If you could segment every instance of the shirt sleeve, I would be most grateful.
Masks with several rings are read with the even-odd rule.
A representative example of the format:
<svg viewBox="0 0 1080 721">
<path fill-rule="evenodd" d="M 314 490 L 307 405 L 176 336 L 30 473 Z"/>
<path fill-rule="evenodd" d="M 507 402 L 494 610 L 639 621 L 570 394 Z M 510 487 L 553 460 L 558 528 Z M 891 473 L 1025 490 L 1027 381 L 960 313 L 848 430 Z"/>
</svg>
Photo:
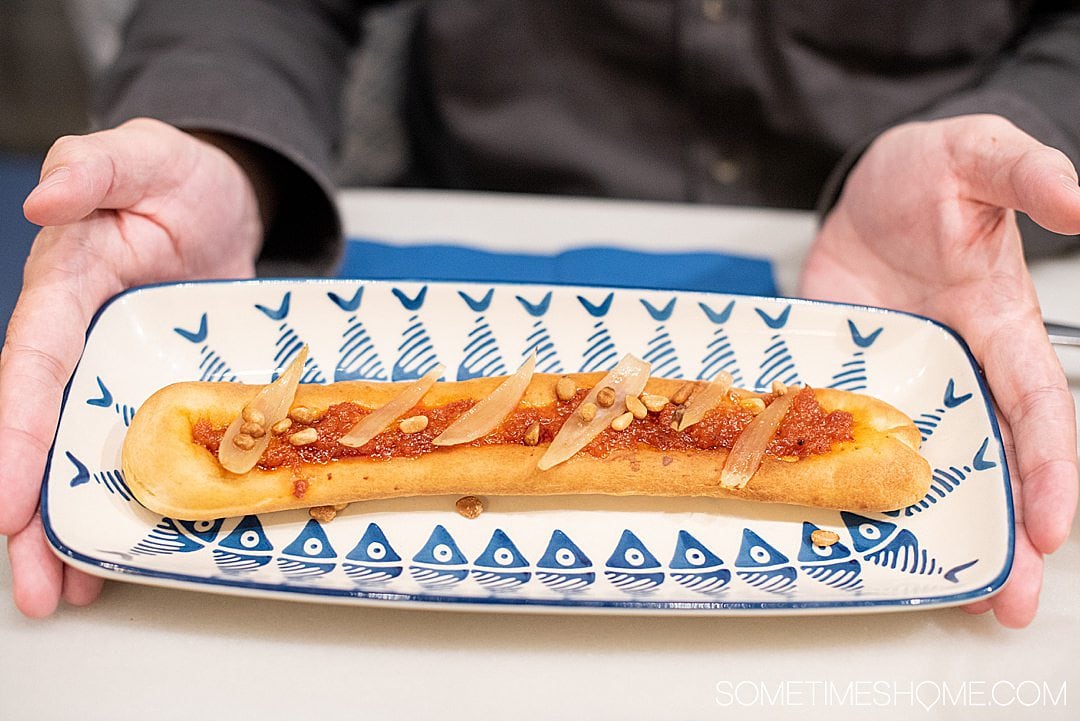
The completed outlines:
<svg viewBox="0 0 1080 721">
<path fill-rule="evenodd" d="M 142 0 L 135 9 L 126 26 L 123 50 L 100 83 L 94 105 L 94 123 L 109 127 L 138 116 L 154 117 L 184 129 L 234 136 L 265 153 L 261 166 L 270 170 L 277 200 L 258 265 L 260 274 L 285 275 L 324 273 L 333 268 L 341 251 L 341 225 L 330 178 L 332 164 L 340 138 L 341 98 L 351 52 L 359 42 L 361 14 L 366 3 L 337 0 L 298 2 L 286 0 L 184 0 Z"/>
<path fill-rule="evenodd" d="M 1026 27 L 1009 52 L 995 59 L 978 82 L 970 87 L 941 99 L 912 116 L 909 120 L 932 120 L 971 114 L 989 113 L 1003 116 L 1041 142 L 1062 151 L 1075 163 L 1080 163 L 1080 59 L 1080 9 L 1075 9 L 1075 3 L 1058 1 L 1040 3 L 1034 10 Z M 873 138 L 847 152 L 832 172 L 824 187 L 818 206 L 822 215 L 835 204 L 848 174 Z M 1041 255 L 1076 246 L 1075 238 L 1053 234 L 1022 217 L 1022 229 L 1029 255 Z"/>
</svg>

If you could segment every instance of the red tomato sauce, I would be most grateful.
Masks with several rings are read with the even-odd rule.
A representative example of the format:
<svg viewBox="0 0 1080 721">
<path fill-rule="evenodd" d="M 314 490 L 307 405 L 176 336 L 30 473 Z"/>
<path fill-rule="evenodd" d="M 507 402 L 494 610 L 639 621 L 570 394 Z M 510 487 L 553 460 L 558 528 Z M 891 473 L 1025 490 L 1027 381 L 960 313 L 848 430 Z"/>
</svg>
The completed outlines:
<svg viewBox="0 0 1080 721">
<path fill-rule="evenodd" d="M 293 423 L 287 433 L 273 436 L 257 466 L 265 470 L 358 457 L 384 459 L 416 456 L 436 450 L 432 440 L 474 404 L 472 400 L 462 400 L 436 407 L 417 406 L 403 416 L 426 415 L 430 421 L 425 429 L 415 433 L 404 433 L 394 423 L 361 448 L 352 448 L 336 442 L 369 412 L 352 402 L 331 405 L 321 417 L 309 424 Z M 736 403 L 724 403 L 709 411 L 699 422 L 680 432 L 672 428 L 677 408 L 670 403 L 660 411 L 634 421 L 622 432 L 607 427 L 583 451 L 602 458 L 614 450 L 632 448 L 640 443 L 658 451 L 730 449 L 742 431 L 755 417 L 751 411 Z M 810 389 L 801 389 L 766 451 L 771 455 L 802 458 L 828 452 L 834 443 L 852 439 L 853 417 L 845 411 L 824 412 Z M 524 444 L 527 431 L 534 423 L 540 425 L 539 444 L 549 444 L 588 391 L 581 390 L 575 398 L 541 407 L 519 407 L 492 432 L 466 445 Z M 193 441 L 215 455 L 226 429 L 201 418 L 193 425 Z M 319 440 L 307 445 L 294 447 L 288 440 L 289 436 L 308 427 L 316 429 Z M 767 395 L 762 399 L 768 404 L 775 397 Z"/>
</svg>

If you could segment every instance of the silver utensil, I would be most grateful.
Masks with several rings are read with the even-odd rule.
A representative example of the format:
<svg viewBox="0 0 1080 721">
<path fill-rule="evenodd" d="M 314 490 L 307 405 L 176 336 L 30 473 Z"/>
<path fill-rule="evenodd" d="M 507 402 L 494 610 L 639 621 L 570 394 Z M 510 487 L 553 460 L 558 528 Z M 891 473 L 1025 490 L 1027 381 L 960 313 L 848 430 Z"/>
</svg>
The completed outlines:
<svg viewBox="0 0 1080 721">
<path fill-rule="evenodd" d="M 1071 346 L 1080 347 L 1080 327 L 1070 325 L 1048 322 L 1044 323 L 1050 340 L 1052 344 L 1062 346 Z"/>
</svg>

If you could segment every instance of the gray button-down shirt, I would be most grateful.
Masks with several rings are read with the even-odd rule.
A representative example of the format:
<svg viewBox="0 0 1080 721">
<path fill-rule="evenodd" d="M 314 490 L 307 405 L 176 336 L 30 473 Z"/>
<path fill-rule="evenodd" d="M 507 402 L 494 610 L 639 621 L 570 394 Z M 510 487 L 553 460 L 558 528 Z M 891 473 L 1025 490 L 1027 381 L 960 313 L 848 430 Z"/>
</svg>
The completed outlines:
<svg viewBox="0 0 1080 721">
<path fill-rule="evenodd" d="M 859 151 L 880 131 L 906 120 L 982 112 L 998 113 L 1076 160 L 1080 149 L 1080 13 L 1075 2 L 1012 0 L 435 0 L 423 3 L 406 45 L 401 114 L 409 143 L 398 184 L 809 208 L 830 200 Z M 279 216 L 309 225 L 319 201 L 312 178 L 324 188 L 340 142 L 341 96 L 351 49 L 360 43 L 359 18 L 369 2 L 279 0 L 152 0 L 144 3 L 130 23 L 127 45 L 102 90 L 103 120 L 110 124 L 134 115 L 152 115 L 179 125 L 238 134 L 282 154 L 304 173 L 293 176 L 286 197 L 307 198 L 307 205 L 284 209 Z"/>
</svg>

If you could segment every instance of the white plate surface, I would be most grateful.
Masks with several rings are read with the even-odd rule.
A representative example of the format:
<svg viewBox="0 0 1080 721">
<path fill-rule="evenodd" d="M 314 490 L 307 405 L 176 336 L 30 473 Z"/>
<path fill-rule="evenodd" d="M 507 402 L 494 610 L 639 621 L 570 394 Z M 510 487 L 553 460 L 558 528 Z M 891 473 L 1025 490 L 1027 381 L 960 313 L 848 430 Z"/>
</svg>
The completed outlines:
<svg viewBox="0 0 1080 721">
<path fill-rule="evenodd" d="M 980 373 L 964 345 L 948 330 L 924 318 L 867 308 L 747 296 L 583 287 L 457 283 L 265 280 L 154 286 L 126 292 L 99 312 L 69 387 L 47 473 L 42 508 L 49 540 L 64 560 L 102 576 L 202 590 L 311 600 L 477 609 L 675 613 L 833 613 L 905 609 L 963 603 L 993 594 L 1004 584 L 1012 562 L 1012 505 L 1002 443 Z M 922 501 L 899 512 L 861 516 L 826 510 L 725 500 L 585 497 L 491 498 L 482 516 L 470 521 L 456 514 L 452 497 L 354 503 L 330 524 L 320 524 L 299 511 L 197 523 L 179 522 L 151 513 L 132 500 L 118 468 L 124 429 L 141 402 L 162 385 L 181 380 L 268 381 L 306 342 L 311 350 L 304 382 L 322 383 L 348 378 L 388 380 L 415 377 L 442 361 L 450 378 L 506 374 L 536 349 L 540 372 L 607 370 L 626 352 L 652 361 L 654 375 L 700 379 L 727 368 L 742 387 L 765 389 L 775 380 L 867 392 L 909 413 L 924 435 L 923 452 L 934 469 L 931 491 Z M 808 541 L 815 527 L 836 530 L 842 540 L 827 550 Z"/>
</svg>

